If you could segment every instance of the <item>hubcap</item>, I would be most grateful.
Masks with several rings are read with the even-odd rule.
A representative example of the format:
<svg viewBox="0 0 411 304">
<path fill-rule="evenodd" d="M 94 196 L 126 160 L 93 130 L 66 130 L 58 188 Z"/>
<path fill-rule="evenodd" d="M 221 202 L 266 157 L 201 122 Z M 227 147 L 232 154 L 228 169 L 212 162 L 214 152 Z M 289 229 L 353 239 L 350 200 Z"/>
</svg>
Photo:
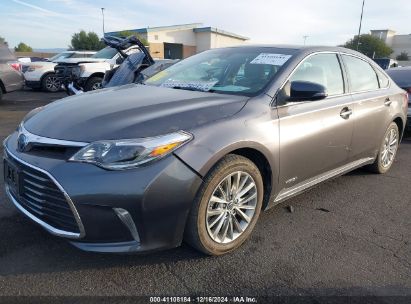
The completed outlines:
<svg viewBox="0 0 411 304">
<path fill-rule="evenodd" d="M 237 171 L 226 176 L 218 185 L 214 190 L 208 203 L 206 218 L 206 227 L 209 235 L 216 243 L 227 243 L 231 242 L 240 236 L 244 232 L 251 222 L 255 214 L 257 203 L 257 198 L 258 194 L 256 185 L 253 179 L 248 173 L 241 171 Z"/>
<path fill-rule="evenodd" d="M 52 91 L 58 91 L 61 85 L 59 80 L 58 80 L 56 76 L 48 76 L 46 79 L 46 86 L 47 90 Z"/>
<path fill-rule="evenodd" d="M 398 135 L 395 129 L 391 129 L 386 136 L 384 140 L 383 147 L 383 149 L 381 153 L 381 162 L 383 167 L 386 168 L 390 166 L 394 160 L 398 146 Z"/>
</svg>

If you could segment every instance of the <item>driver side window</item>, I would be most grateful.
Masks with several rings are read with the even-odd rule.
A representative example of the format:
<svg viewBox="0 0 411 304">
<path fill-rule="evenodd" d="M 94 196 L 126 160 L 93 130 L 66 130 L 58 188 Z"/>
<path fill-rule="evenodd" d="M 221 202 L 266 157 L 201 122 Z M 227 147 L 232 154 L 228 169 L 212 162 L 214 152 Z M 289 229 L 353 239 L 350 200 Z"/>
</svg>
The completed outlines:
<svg viewBox="0 0 411 304">
<path fill-rule="evenodd" d="M 290 79 L 290 81 L 306 81 L 315 83 L 323 85 L 327 89 L 328 96 L 338 95 L 344 93 L 344 83 L 340 63 L 336 54 L 326 53 L 328 54 L 318 54 L 311 56 L 303 61 L 301 65 L 296 69 Z"/>
</svg>

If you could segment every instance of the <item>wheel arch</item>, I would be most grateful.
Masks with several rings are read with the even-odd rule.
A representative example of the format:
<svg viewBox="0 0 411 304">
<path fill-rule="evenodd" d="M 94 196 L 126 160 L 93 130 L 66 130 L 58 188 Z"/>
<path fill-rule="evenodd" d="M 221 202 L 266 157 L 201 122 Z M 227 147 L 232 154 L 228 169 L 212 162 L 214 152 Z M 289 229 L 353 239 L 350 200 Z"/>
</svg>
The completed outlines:
<svg viewBox="0 0 411 304">
<path fill-rule="evenodd" d="M 199 170 L 200 175 L 206 176 L 211 169 L 224 157 L 229 154 L 234 154 L 243 156 L 251 160 L 257 167 L 262 175 L 264 186 L 264 196 L 262 210 L 266 209 L 269 204 L 273 189 L 274 182 L 278 177 L 272 157 L 270 158 L 271 153 L 265 147 L 260 144 L 253 142 L 237 142 L 235 144 L 225 148 L 214 154 L 212 158 Z"/>
<path fill-rule="evenodd" d="M 101 72 L 94 72 L 94 73 L 90 75 L 87 77 L 87 81 L 89 81 L 91 78 L 96 77 L 100 77 L 104 78 L 105 73 Z"/>
<path fill-rule="evenodd" d="M 394 124 L 395 123 L 396 123 L 400 133 L 400 140 L 402 139 L 404 132 L 404 127 L 405 125 L 403 119 L 399 116 L 398 116 L 393 119 Z"/>
</svg>

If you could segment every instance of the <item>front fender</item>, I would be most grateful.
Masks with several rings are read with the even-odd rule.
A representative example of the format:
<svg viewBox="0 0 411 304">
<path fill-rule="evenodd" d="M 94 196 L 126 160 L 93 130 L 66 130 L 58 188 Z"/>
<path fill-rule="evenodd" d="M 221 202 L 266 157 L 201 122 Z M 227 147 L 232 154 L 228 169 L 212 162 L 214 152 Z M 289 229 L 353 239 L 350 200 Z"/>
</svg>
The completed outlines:
<svg viewBox="0 0 411 304">
<path fill-rule="evenodd" d="M 269 105 L 271 98 L 267 96 L 251 99 L 240 112 L 229 118 L 213 122 L 193 130 L 187 130 L 193 134 L 194 138 L 190 143 L 175 151 L 175 154 L 200 175 L 204 177 L 215 164 L 226 155 L 238 149 L 253 149 L 264 155 L 270 165 L 272 174 L 272 189 L 277 189 L 279 161 L 279 126 L 276 108 L 272 109 Z"/>
</svg>

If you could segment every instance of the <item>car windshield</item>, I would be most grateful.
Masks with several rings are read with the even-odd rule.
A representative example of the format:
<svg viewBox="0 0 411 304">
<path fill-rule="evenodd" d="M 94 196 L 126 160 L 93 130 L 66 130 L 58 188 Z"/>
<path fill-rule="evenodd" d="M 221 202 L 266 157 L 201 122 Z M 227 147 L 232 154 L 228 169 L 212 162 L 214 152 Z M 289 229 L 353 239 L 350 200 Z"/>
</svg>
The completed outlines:
<svg viewBox="0 0 411 304">
<path fill-rule="evenodd" d="M 64 53 L 60 53 L 50 58 L 50 61 L 55 61 L 53 60 L 62 59 L 69 58 L 75 53 L 67 52 L 62 52 Z"/>
<path fill-rule="evenodd" d="M 285 49 L 271 48 L 228 48 L 220 49 L 210 50 L 188 58 L 162 71 L 148 79 L 144 84 L 178 89 L 250 96 L 257 95 L 269 84 L 283 64 L 292 56 L 283 53 Z"/>
<path fill-rule="evenodd" d="M 96 53 L 92 56 L 90 57 L 93 58 L 106 59 L 110 59 L 114 57 L 117 53 L 117 50 L 113 48 L 109 47 L 106 47 Z"/>
</svg>

